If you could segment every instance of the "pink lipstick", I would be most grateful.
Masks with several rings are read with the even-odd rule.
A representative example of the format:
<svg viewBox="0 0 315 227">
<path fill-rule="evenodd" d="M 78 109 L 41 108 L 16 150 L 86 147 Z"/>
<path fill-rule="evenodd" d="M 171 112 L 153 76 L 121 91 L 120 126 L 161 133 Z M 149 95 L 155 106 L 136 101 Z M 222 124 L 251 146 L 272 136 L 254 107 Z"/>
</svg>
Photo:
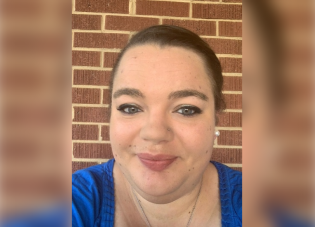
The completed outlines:
<svg viewBox="0 0 315 227">
<path fill-rule="evenodd" d="M 162 171 L 172 164 L 177 158 L 176 156 L 159 154 L 158 155 L 154 155 L 147 153 L 140 153 L 136 155 L 138 156 L 138 157 L 142 163 L 143 164 L 148 168 L 154 171 Z"/>
</svg>

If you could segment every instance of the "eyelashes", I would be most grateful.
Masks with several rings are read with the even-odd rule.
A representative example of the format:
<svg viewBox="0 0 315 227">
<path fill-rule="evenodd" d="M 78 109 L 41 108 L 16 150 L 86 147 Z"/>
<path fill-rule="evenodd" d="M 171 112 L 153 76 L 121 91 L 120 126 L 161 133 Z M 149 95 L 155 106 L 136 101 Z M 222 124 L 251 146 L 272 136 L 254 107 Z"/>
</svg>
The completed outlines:
<svg viewBox="0 0 315 227">
<path fill-rule="evenodd" d="M 142 112 L 142 108 L 141 110 L 137 105 L 131 104 L 124 104 L 120 105 L 117 109 L 119 111 L 125 114 L 131 115 L 135 114 L 139 112 Z"/>
<path fill-rule="evenodd" d="M 202 113 L 201 109 L 195 106 L 189 105 L 185 105 L 177 108 L 173 113 L 177 113 L 182 115 L 186 117 L 191 117 Z M 134 115 L 140 112 L 143 112 L 143 110 L 138 106 L 134 104 L 122 104 L 116 109 L 119 111 L 124 114 L 130 115 Z"/>
<path fill-rule="evenodd" d="M 175 111 L 176 112 L 183 115 L 183 116 L 187 116 L 188 117 L 193 116 L 199 114 L 203 113 L 202 112 L 201 109 L 195 106 L 187 105 L 183 106 L 182 106 Z"/>
</svg>

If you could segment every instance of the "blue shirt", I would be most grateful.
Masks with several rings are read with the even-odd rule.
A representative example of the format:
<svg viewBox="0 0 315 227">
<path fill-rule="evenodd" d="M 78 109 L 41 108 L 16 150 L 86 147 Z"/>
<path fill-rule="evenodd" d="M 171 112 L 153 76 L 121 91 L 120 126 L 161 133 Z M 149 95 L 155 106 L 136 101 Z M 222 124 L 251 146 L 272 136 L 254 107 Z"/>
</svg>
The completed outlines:
<svg viewBox="0 0 315 227">
<path fill-rule="evenodd" d="M 113 173 L 114 159 L 113 159 L 103 164 L 90 167 L 86 169 L 80 170 L 73 174 L 72 179 L 72 227 L 113 227 L 114 225 L 115 208 L 114 185 Z M 232 169 L 218 162 L 212 162 L 217 169 L 219 177 L 219 183 L 221 207 L 221 217 L 222 227 L 237 227 L 242 226 L 242 177 L 241 172 Z"/>
</svg>

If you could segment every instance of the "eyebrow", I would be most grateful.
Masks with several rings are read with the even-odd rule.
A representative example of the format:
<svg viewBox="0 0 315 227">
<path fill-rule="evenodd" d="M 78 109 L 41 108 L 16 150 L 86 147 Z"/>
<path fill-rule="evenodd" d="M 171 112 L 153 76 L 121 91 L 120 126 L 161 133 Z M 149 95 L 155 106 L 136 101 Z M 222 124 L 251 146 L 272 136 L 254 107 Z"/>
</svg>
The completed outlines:
<svg viewBox="0 0 315 227">
<path fill-rule="evenodd" d="M 167 97 L 170 99 L 174 99 L 183 98 L 191 96 L 193 96 L 205 101 L 208 101 L 209 98 L 204 94 L 196 90 L 180 90 L 178 91 L 173 92 Z"/>
<path fill-rule="evenodd" d="M 129 88 L 124 88 L 120 89 L 115 92 L 114 91 L 113 97 L 116 98 L 117 98 L 123 95 L 126 95 L 134 97 L 138 97 L 145 98 L 145 97 L 141 91 L 137 89 Z"/>
</svg>

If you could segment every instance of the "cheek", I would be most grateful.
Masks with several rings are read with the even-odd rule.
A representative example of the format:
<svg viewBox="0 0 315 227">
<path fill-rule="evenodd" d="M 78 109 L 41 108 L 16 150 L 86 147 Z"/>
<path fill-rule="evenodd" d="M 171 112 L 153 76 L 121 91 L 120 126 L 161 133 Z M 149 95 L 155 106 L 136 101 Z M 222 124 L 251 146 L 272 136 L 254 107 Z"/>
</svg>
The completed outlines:
<svg viewBox="0 0 315 227">
<path fill-rule="evenodd" d="M 138 124 L 135 124 L 133 121 L 132 123 L 125 120 L 120 119 L 114 116 L 113 116 L 110 123 L 110 140 L 112 148 L 113 151 L 117 151 L 118 153 L 121 149 L 125 149 L 131 146 L 134 146 L 134 140 L 139 130 Z"/>
<path fill-rule="evenodd" d="M 205 124 L 201 121 L 200 123 L 186 127 L 182 127 L 180 131 L 178 132 L 178 136 L 181 141 L 187 149 L 190 152 L 187 154 L 191 155 L 192 154 L 196 156 L 204 155 L 209 156 L 210 154 L 211 156 L 214 139 L 214 126 Z"/>
</svg>

